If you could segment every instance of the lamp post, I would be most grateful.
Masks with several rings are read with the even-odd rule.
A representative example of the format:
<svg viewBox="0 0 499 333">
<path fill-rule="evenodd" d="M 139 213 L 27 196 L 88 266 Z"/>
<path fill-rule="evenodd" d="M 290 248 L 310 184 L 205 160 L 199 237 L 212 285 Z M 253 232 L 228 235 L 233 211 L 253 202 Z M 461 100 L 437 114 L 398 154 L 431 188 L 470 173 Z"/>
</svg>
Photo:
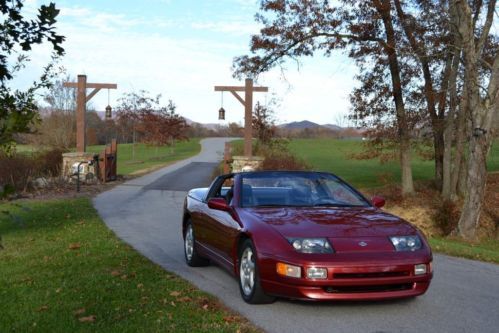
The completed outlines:
<svg viewBox="0 0 499 333">
<path fill-rule="evenodd" d="M 244 153 L 246 157 L 252 157 L 252 121 L 253 99 L 253 92 L 268 92 L 268 87 L 255 87 L 253 84 L 253 80 L 249 78 L 245 80 L 245 86 L 215 86 L 215 91 L 229 91 L 245 108 L 245 115 L 244 138 Z M 223 119 L 225 119 L 225 111 L 222 107 L 219 111 L 219 120 L 223 115 Z M 244 100 L 237 92 L 244 92 L 245 94 Z"/>
</svg>

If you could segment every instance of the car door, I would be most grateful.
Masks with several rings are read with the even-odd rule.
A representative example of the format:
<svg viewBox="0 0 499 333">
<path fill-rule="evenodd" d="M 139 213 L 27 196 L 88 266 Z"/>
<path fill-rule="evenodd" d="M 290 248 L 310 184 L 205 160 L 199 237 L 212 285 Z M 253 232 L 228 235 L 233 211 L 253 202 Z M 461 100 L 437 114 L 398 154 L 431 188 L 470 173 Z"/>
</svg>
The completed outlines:
<svg viewBox="0 0 499 333">
<path fill-rule="evenodd" d="M 231 253 L 239 228 L 239 224 L 230 212 L 207 208 L 205 223 L 206 237 L 207 244 L 217 257 L 218 262 L 229 269 L 232 269 L 232 258 Z M 209 193 L 207 200 L 217 197 L 221 197 L 228 201 L 227 203 L 230 205 L 232 196 L 233 184 L 233 176 L 229 176 L 217 185 L 218 188 L 213 189 L 212 193 Z"/>
</svg>

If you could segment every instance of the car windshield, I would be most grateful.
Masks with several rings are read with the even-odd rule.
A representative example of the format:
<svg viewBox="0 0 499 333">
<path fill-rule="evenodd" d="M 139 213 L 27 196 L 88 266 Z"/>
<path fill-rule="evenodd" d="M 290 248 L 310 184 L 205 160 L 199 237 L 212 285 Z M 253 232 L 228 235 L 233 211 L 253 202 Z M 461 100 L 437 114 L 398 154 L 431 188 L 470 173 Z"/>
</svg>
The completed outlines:
<svg viewBox="0 0 499 333">
<path fill-rule="evenodd" d="M 241 199 L 242 207 L 316 207 L 326 206 L 339 207 L 350 207 L 352 206 L 363 207 L 369 206 L 369 203 L 356 191 L 344 182 L 332 174 L 308 172 L 257 172 L 253 173 L 247 173 L 242 175 L 242 188 Z"/>
</svg>

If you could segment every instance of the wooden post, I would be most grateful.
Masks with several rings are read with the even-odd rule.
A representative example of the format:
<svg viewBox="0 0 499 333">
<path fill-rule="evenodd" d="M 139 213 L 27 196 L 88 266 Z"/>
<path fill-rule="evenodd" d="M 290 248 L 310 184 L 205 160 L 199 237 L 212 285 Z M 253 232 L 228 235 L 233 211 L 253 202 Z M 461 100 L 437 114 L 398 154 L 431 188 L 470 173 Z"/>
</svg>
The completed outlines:
<svg viewBox="0 0 499 333">
<path fill-rule="evenodd" d="M 253 79 L 246 79 L 245 82 L 245 120 L 244 141 L 245 139 L 244 146 L 244 152 L 245 156 L 250 157 L 252 156 L 252 121 L 253 99 Z"/>
<path fill-rule="evenodd" d="M 229 142 L 227 142 L 225 143 L 224 152 L 224 161 L 223 170 L 224 174 L 228 174 L 230 171 L 230 162 L 232 158 L 231 155 L 231 146 Z"/>
<path fill-rule="evenodd" d="M 269 87 L 254 87 L 253 80 L 249 78 L 245 80 L 245 87 L 235 86 L 215 86 L 215 91 L 228 91 L 245 107 L 245 111 L 244 140 L 244 153 L 246 157 L 252 157 L 252 122 L 253 100 L 253 92 L 267 92 Z M 245 96 L 244 100 L 237 92 L 245 92 Z"/>
<path fill-rule="evenodd" d="M 86 131 L 85 127 L 86 121 L 85 122 L 86 110 L 86 84 L 87 80 L 86 75 L 78 75 L 77 88 L 77 96 L 76 117 L 77 121 L 76 128 L 76 136 L 77 152 L 82 153 L 86 151 Z"/>
<path fill-rule="evenodd" d="M 78 75 L 78 79 L 76 83 L 74 82 L 64 82 L 63 87 L 77 88 L 77 106 L 76 110 L 77 124 L 77 133 L 76 137 L 77 141 L 77 152 L 82 153 L 86 152 L 86 123 L 85 119 L 86 109 L 86 103 L 98 93 L 102 89 L 117 89 L 117 84 L 109 84 L 87 83 L 87 79 L 86 75 Z M 94 89 L 88 96 L 86 93 L 86 88 L 92 88 Z"/>
</svg>

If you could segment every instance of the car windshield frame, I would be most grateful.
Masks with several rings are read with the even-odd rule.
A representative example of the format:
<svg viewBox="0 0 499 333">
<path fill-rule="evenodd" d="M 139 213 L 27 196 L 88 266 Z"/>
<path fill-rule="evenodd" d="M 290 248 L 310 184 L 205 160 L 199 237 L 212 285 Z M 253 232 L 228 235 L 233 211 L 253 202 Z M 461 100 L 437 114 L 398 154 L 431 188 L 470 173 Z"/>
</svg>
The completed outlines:
<svg viewBox="0 0 499 333">
<path fill-rule="evenodd" d="M 364 208 L 372 206 L 371 202 L 364 197 L 361 193 L 339 177 L 333 174 L 325 172 L 297 171 L 258 171 L 254 172 L 244 172 L 239 174 L 240 199 L 239 206 L 243 208 L 265 208 L 306 207 L 362 207 Z M 340 191 L 343 195 L 342 200 L 336 199 L 332 194 L 331 184 L 337 186 L 336 191 Z M 273 187 L 266 184 L 274 182 Z M 292 184 L 294 180 L 296 183 Z"/>
</svg>

